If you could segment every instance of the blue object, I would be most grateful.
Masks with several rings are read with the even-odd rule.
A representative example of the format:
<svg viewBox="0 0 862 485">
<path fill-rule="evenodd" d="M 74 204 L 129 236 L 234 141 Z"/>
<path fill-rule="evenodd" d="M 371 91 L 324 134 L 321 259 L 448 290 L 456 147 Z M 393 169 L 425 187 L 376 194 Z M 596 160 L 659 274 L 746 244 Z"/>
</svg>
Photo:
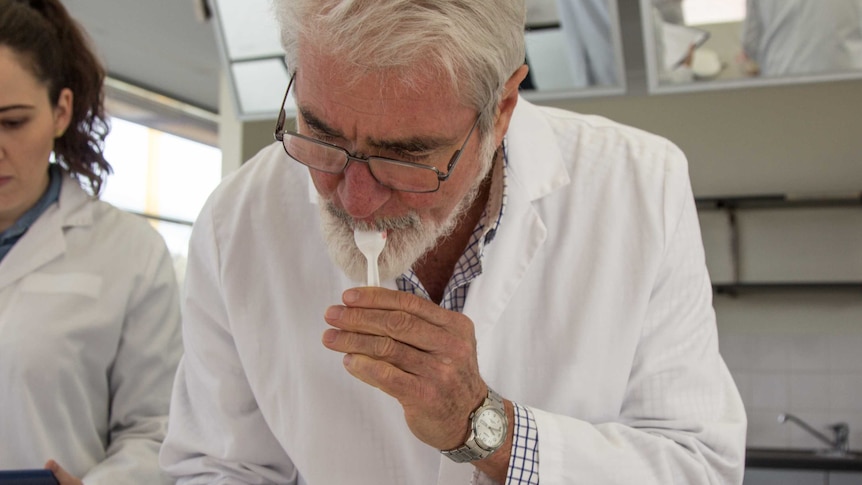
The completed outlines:
<svg viewBox="0 0 862 485">
<path fill-rule="evenodd" d="M 33 470 L 0 470 L 0 485 L 60 485 L 50 470 L 42 469 L 35 469 Z"/>
</svg>

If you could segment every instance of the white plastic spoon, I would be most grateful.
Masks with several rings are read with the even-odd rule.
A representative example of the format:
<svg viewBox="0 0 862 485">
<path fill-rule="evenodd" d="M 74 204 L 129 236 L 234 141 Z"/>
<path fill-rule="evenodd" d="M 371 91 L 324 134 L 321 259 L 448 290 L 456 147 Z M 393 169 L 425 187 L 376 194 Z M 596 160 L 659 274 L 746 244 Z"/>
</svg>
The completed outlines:
<svg viewBox="0 0 862 485">
<path fill-rule="evenodd" d="M 354 230 L 354 236 L 355 242 L 358 248 L 364 255 L 367 261 L 367 286 L 380 286 L 380 281 L 378 265 L 378 258 L 384 248 L 386 241 L 386 232 Z"/>
</svg>

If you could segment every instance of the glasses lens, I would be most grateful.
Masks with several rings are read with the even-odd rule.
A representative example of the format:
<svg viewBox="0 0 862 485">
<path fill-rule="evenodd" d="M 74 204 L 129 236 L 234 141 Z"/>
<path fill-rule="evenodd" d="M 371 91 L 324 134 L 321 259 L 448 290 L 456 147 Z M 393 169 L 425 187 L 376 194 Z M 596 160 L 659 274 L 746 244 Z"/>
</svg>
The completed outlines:
<svg viewBox="0 0 862 485">
<path fill-rule="evenodd" d="M 284 148 L 287 154 L 299 162 L 305 165 L 318 170 L 331 173 L 340 173 L 346 165 L 347 159 L 346 155 L 339 148 L 323 144 L 300 136 L 284 133 L 283 138 L 283 142 Z"/>
<path fill-rule="evenodd" d="M 382 184 L 396 190 L 414 192 L 432 192 L 438 189 L 439 183 L 437 172 L 430 168 L 426 168 L 415 166 L 402 164 L 397 161 L 375 157 L 370 157 L 368 161 L 370 169 L 375 178 Z"/>
<path fill-rule="evenodd" d="M 439 188 L 439 179 L 435 170 L 430 167 L 424 167 L 411 165 L 395 160 L 378 157 L 369 157 L 367 161 L 371 173 L 378 182 L 394 190 L 413 192 L 433 192 Z M 283 145 L 286 152 L 290 157 L 302 164 L 319 171 L 330 173 L 341 173 L 347 165 L 348 155 L 340 148 L 299 135 L 286 132 L 283 135 Z M 361 159 L 354 160 L 366 161 Z"/>
</svg>

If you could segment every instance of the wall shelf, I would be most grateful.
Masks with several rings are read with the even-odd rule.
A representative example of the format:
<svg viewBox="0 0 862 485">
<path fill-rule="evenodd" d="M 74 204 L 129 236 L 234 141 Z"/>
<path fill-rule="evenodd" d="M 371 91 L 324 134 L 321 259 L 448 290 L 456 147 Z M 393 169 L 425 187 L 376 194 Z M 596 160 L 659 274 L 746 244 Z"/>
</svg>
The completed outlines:
<svg viewBox="0 0 862 485">
<path fill-rule="evenodd" d="M 862 191 L 857 193 L 826 195 L 812 195 L 802 194 L 798 195 L 786 194 L 772 194 L 741 196 L 713 197 L 702 197 L 696 198 L 696 205 L 699 210 L 725 210 L 748 209 L 786 209 L 809 208 L 833 208 L 862 206 Z"/>
<path fill-rule="evenodd" d="M 862 281 L 858 282 L 751 282 L 729 283 L 714 283 L 713 288 L 716 294 L 723 295 L 736 296 L 742 293 L 754 293 L 799 291 L 810 292 L 814 291 L 841 292 L 849 291 L 862 293 Z"/>
<path fill-rule="evenodd" d="M 695 197 L 696 206 L 699 211 L 726 211 L 730 230 L 730 244 L 732 271 L 732 281 L 713 284 L 714 293 L 734 296 L 743 293 L 783 292 L 792 291 L 862 292 L 862 281 L 773 281 L 747 282 L 742 280 L 740 266 L 740 236 L 737 212 L 744 210 L 781 209 L 825 209 L 862 207 L 862 191 L 844 194 L 764 194 L 718 197 Z"/>
</svg>

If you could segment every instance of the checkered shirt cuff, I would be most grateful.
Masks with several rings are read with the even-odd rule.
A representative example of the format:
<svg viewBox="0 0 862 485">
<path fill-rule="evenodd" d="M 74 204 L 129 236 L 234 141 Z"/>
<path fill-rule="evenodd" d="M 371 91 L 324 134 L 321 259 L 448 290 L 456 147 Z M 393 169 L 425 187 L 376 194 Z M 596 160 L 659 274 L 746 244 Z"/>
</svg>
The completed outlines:
<svg viewBox="0 0 862 485">
<path fill-rule="evenodd" d="M 515 422 L 512 453 L 510 459 L 507 475 L 506 485 L 537 485 L 539 481 L 539 461 L 538 436 L 535 419 L 531 410 L 526 407 L 513 403 Z"/>
</svg>

